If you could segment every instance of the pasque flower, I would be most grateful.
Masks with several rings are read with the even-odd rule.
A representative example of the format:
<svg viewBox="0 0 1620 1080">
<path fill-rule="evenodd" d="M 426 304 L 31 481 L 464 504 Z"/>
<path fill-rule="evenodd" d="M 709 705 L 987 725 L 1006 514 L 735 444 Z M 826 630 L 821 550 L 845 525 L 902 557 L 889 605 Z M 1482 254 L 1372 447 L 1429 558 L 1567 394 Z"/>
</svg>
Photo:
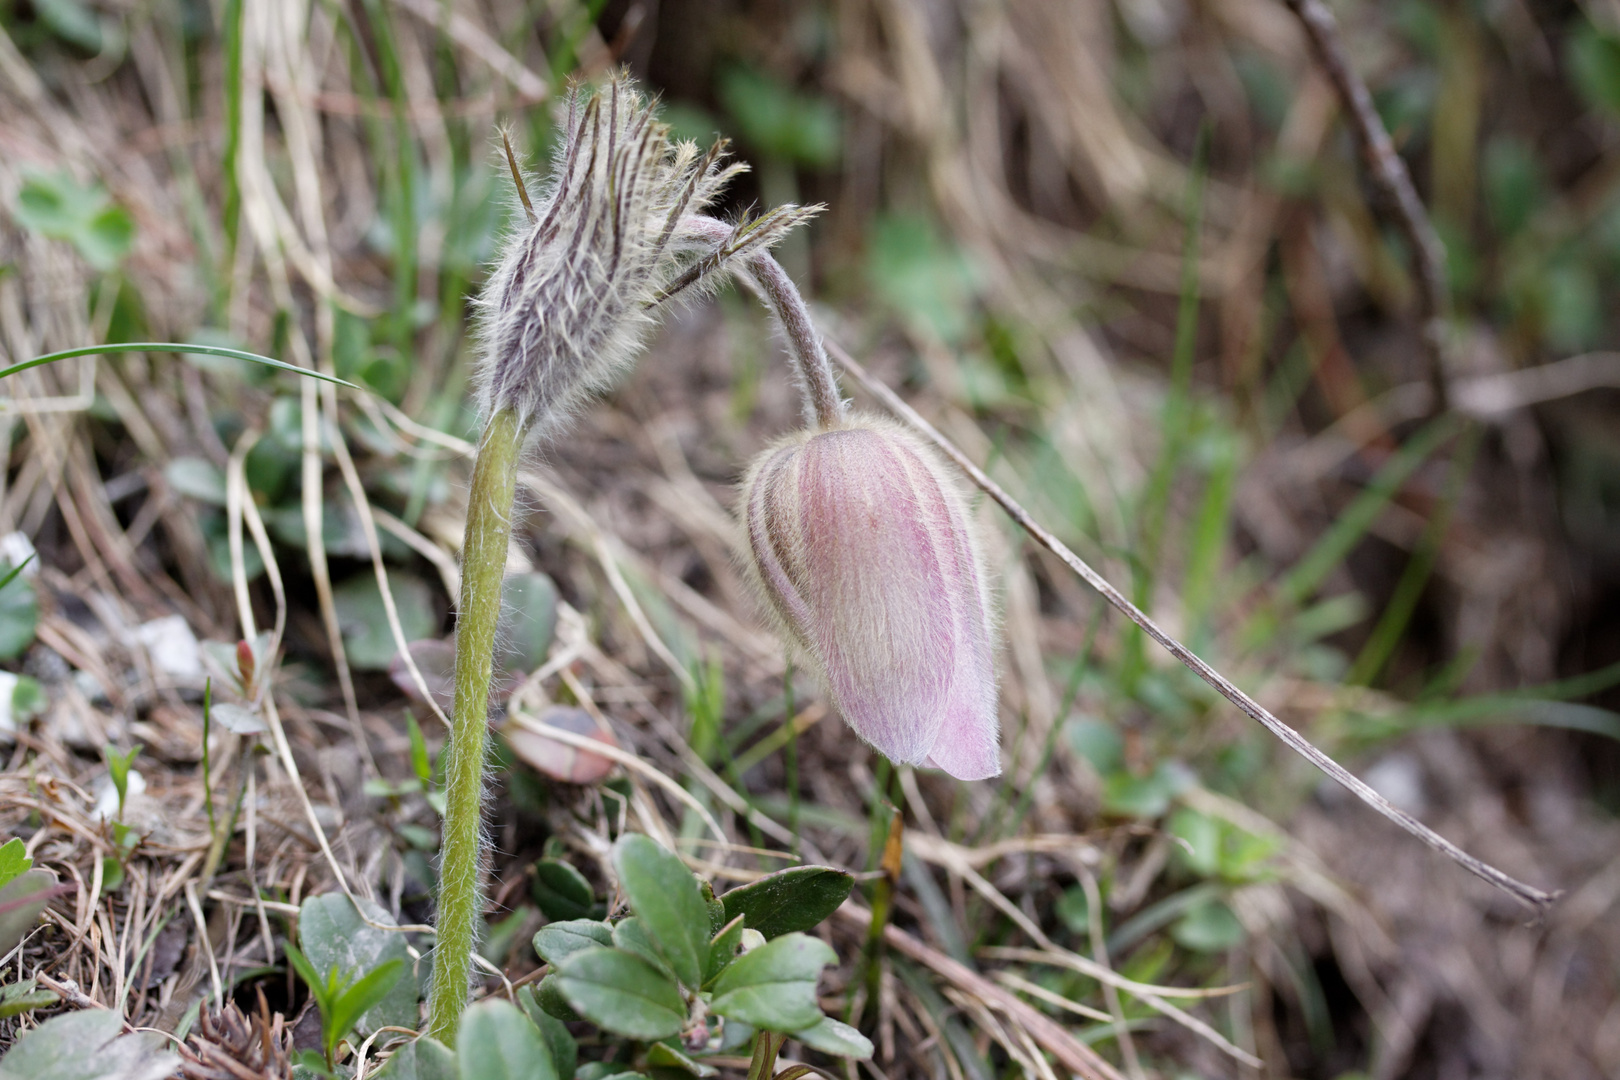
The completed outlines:
<svg viewBox="0 0 1620 1080">
<path fill-rule="evenodd" d="M 646 100 L 621 75 L 594 92 L 582 86 L 571 92 L 553 180 L 535 206 L 508 144 L 508 159 L 527 222 L 509 235 L 481 298 L 481 346 L 475 370 L 484 421 L 469 487 L 455 653 L 453 719 L 446 759 L 445 809 L 429 1028 L 440 1039 L 453 1036 L 467 997 L 472 947 L 480 925 L 481 821 L 488 706 L 519 459 L 530 435 L 555 436 L 563 419 L 592 393 L 607 388 L 634 362 L 662 300 L 716 283 L 745 262 L 758 258 L 789 229 L 816 211 L 790 206 L 733 225 L 700 215 L 740 166 L 722 166 L 720 144 L 703 153 L 692 143 L 674 143 Z"/>
<path fill-rule="evenodd" d="M 993 653 L 995 633 L 985 571 L 965 502 L 953 478 L 929 447 L 905 428 L 880 420 L 858 416 L 825 429 L 799 432 L 758 457 L 741 488 L 749 554 L 764 594 L 786 634 L 817 670 L 850 728 L 895 762 L 936 767 L 966 781 L 998 775 L 997 688 Z"/>
</svg>

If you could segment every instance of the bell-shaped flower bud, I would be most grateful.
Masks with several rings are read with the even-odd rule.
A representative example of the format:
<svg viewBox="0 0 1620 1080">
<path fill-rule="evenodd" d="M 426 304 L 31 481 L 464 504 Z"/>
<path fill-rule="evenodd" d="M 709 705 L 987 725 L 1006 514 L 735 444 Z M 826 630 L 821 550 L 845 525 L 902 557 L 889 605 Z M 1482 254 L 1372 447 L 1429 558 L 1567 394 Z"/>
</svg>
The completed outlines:
<svg viewBox="0 0 1620 1080">
<path fill-rule="evenodd" d="M 894 762 L 939 768 L 961 779 L 981 779 L 999 774 L 995 630 L 985 568 L 963 495 L 950 472 L 927 445 L 906 429 L 873 418 L 856 418 L 829 430 L 799 432 L 756 459 L 742 485 L 742 502 L 752 566 L 781 628 L 821 676 L 837 708 L 854 731 Z"/>
</svg>

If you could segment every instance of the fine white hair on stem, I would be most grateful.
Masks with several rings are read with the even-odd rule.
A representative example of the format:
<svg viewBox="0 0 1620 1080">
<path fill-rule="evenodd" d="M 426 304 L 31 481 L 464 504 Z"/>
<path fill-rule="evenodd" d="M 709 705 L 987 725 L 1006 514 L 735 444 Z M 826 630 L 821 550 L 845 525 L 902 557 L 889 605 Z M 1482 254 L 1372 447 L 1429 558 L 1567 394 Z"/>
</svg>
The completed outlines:
<svg viewBox="0 0 1620 1080">
<path fill-rule="evenodd" d="M 769 252 L 769 244 L 741 245 L 735 237 L 738 228 L 716 219 L 694 214 L 682 222 L 681 229 L 696 243 L 706 242 L 719 245 L 715 254 L 734 251 L 743 264 L 730 272 L 757 294 L 775 318 L 794 366 L 794 373 L 804 400 L 806 421 L 826 430 L 838 426 L 846 417 L 847 409 L 821 338 L 814 325 L 808 307 L 791 278 Z"/>
<path fill-rule="evenodd" d="M 507 239 L 480 300 L 481 345 L 475 378 L 483 415 L 510 408 L 524 430 L 552 434 L 583 400 L 611 386 L 635 360 L 654 321 L 654 306 L 671 295 L 714 287 L 741 261 L 763 253 L 786 232 L 818 211 L 790 205 L 733 225 L 720 224 L 725 235 L 713 236 L 687 226 L 745 166 L 723 163 L 724 143 L 701 152 L 694 143 L 672 141 L 668 127 L 655 119 L 653 105 L 621 74 L 596 91 L 576 86 L 567 97 L 564 129 L 549 184 L 533 203 L 507 142 L 508 160 L 526 214 Z"/>
</svg>

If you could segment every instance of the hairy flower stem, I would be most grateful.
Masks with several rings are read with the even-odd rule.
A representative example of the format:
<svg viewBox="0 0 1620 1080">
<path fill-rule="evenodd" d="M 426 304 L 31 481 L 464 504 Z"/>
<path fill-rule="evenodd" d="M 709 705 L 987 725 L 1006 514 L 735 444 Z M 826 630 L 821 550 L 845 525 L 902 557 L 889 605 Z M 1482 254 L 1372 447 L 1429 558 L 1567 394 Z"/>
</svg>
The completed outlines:
<svg viewBox="0 0 1620 1080">
<path fill-rule="evenodd" d="M 525 433 L 517 412 L 502 408 L 492 415 L 481 436 L 471 481 L 462 564 L 461 594 L 456 630 L 455 697 L 446 770 L 447 791 L 440 867 L 436 941 L 429 1007 L 429 1032 L 435 1037 L 451 1045 L 468 995 L 469 973 L 479 918 L 483 773 L 487 747 L 487 718 L 494 649 L 511 528 L 517 466 Z"/>
<path fill-rule="evenodd" d="M 794 363 L 808 417 L 822 430 L 837 427 L 845 420 L 847 412 L 833 369 L 804 299 L 791 277 L 768 252 L 747 259 L 738 275 L 755 289 L 780 325 L 786 347 Z M 684 220 L 692 235 L 723 244 L 733 234 L 733 226 L 719 220 L 701 215 L 693 215 Z"/>
<path fill-rule="evenodd" d="M 810 317 L 807 305 L 790 277 L 773 256 L 766 254 L 750 260 L 747 265 L 749 274 L 762 290 L 765 301 L 780 324 L 789 350 L 796 362 L 802 391 L 818 426 L 823 429 L 835 427 L 844 420 L 846 411 L 833 371 Z"/>
</svg>

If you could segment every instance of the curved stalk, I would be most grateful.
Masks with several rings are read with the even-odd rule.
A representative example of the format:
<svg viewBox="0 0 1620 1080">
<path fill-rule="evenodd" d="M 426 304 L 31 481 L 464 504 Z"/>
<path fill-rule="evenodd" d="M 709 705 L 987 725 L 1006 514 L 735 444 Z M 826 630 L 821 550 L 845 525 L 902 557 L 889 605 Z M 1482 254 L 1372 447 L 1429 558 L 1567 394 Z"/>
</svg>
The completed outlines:
<svg viewBox="0 0 1620 1080">
<path fill-rule="evenodd" d="M 837 380 L 820 335 L 816 330 L 805 301 L 792 279 L 768 251 L 748 258 L 736 272 L 738 277 L 753 288 L 778 322 L 804 399 L 807 418 L 823 430 L 836 427 L 844 421 L 847 411 Z M 732 235 L 733 227 L 720 220 L 702 215 L 690 215 L 682 220 L 681 227 L 693 236 L 716 242 L 724 242 Z"/>
<path fill-rule="evenodd" d="M 456 631 L 455 697 L 446 770 L 446 805 L 441 852 L 436 942 L 429 1005 L 429 1033 L 451 1046 L 467 998 L 471 960 L 480 918 L 482 774 L 488 742 L 487 719 L 494 649 L 511 528 L 517 466 L 524 432 L 517 412 L 504 408 L 493 415 L 482 433 L 471 480 L 463 556 L 461 592 Z"/>
</svg>

